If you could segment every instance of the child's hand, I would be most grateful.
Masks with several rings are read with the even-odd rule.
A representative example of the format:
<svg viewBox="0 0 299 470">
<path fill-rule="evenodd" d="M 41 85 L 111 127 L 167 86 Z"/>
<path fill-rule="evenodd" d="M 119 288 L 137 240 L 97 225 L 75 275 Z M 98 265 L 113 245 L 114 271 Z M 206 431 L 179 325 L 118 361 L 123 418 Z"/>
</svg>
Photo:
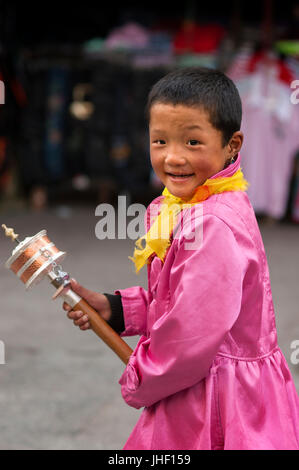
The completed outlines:
<svg viewBox="0 0 299 470">
<path fill-rule="evenodd" d="M 75 292 L 81 297 L 86 300 L 89 305 L 95 309 L 104 320 L 108 321 L 111 315 L 111 309 L 110 304 L 107 298 L 104 294 L 99 293 L 86 289 L 73 279 L 71 279 L 71 289 Z M 88 320 L 88 316 L 81 311 L 74 311 L 65 301 L 63 304 L 63 309 L 67 311 L 67 317 L 73 320 L 74 325 L 78 326 L 82 330 L 86 330 L 91 328 L 90 324 Z"/>
</svg>

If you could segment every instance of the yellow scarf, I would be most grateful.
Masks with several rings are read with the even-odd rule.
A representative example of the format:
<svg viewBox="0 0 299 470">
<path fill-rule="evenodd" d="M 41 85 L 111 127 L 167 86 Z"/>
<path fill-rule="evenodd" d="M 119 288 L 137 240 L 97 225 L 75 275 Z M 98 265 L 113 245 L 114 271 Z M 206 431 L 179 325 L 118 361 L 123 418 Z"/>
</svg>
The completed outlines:
<svg viewBox="0 0 299 470">
<path fill-rule="evenodd" d="M 173 196 L 165 187 L 162 194 L 164 197 L 161 207 L 161 211 L 154 221 L 147 233 L 136 241 L 136 245 L 133 257 L 128 257 L 135 263 L 136 273 L 147 263 L 150 256 L 154 253 L 163 261 L 171 242 L 170 237 L 177 220 L 177 217 L 180 211 L 190 206 L 201 202 L 205 200 L 213 194 L 220 193 L 227 191 L 244 191 L 248 188 L 248 183 L 244 177 L 241 168 L 231 176 L 227 177 L 221 177 L 213 179 L 207 179 L 204 184 L 197 187 L 192 197 L 186 201 L 178 197 Z M 145 242 L 145 247 L 142 246 L 143 239 Z"/>
</svg>

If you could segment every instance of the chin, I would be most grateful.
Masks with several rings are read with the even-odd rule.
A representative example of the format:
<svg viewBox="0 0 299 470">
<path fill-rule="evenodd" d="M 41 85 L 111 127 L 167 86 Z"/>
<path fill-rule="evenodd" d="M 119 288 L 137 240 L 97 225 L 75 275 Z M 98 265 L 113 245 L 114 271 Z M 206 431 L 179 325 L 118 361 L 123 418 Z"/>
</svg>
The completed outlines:
<svg viewBox="0 0 299 470">
<path fill-rule="evenodd" d="M 168 191 L 174 196 L 177 197 L 184 199 L 188 199 L 191 198 L 194 192 L 194 189 L 186 190 L 185 188 L 185 190 L 177 188 L 172 188 L 169 186 L 167 186 Z"/>
<path fill-rule="evenodd" d="M 206 182 L 206 178 L 201 181 L 201 179 L 192 177 L 189 181 L 173 181 L 169 178 L 166 179 L 165 184 L 168 190 L 173 196 L 188 200 L 189 199 L 193 197 L 195 190 L 196 192 L 197 187 L 204 183 L 205 180 Z"/>
</svg>

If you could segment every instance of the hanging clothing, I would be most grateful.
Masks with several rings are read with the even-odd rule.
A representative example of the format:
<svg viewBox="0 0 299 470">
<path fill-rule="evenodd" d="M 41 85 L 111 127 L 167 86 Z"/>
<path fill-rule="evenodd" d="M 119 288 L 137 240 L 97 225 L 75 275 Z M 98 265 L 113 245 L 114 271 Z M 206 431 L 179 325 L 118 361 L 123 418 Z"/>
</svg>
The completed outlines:
<svg viewBox="0 0 299 470">
<path fill-rule="evenodd" d="M 241 129 L 244 134 L 244 141 L 242 149 L 242 163 L 245 176 L 249 183 L 248 195 L 255 212 L 269 215 L 279 220 L 285 215 L 295 154 L 299 146 L 298 122 L 299 116 L 299 107 L 294 105 L 290 99 L 292 91 L 290 85 L 293 78 L 292 71 L 285 63 L 274 57 L 259 53 L 248 58 L 246 67 L 243 67 L 243 75 L 235 81 L 241 97 L 243 109 L 243 116 Z M 234 80 L 234 66 L 226 73 Z"/>
</svg>

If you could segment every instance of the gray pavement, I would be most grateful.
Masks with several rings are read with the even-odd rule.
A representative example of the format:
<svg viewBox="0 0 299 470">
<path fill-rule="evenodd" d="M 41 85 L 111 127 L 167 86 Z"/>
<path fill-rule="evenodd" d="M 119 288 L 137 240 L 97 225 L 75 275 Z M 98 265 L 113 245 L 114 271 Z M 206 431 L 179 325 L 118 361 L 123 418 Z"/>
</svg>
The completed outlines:
<svg viewBox="0 0 299 470">
<path fill-rule="evenodd" d="M 126 405 L 121 396 L 118 381 L 124 367 L 118 358 L 92 331 L 82 332 L 67 318 L 59 300 L 52 301 L 53 288 L 45 281 L 27 292 L 23 284 L 3 266 L 13 247 L 12 243 L 0 233 L 0 292 L 1 296 L 0 339 L 5 345 L 5 365 L 0 365 L 0 449 L 121 449 L 141 412 Z M 46 228 L 49 237 L 59 249 L 69 252 L 62 266 L 82 284 L 91 289 L 113 293 L 115 289 L 138 285 L 146 287 L 146 269 L 136 276 L 132 263 L 127 257 L 132 254 L 134 244 L 133 240 L 98 240 L 95 235 L 95 225 L 99 219 L 94 214 L 95 206 L 72 207 L 71 211 L 52 209 L 43 213 L 13 210 L 0 213 L 0 222 L 15 228 L 21 239 Z M 260 225 L 268 257 L 276 315 L 279 343 L 289 364 L 298 392 L 299 388 L 299 365 L 291 364 L 291 342 L 299 338 L 298 300 L 299 296 L 299 226 L 279 225 Z M 136 345 L 138 337 L 125 338 L 132 348 Z"/>
</svg>

